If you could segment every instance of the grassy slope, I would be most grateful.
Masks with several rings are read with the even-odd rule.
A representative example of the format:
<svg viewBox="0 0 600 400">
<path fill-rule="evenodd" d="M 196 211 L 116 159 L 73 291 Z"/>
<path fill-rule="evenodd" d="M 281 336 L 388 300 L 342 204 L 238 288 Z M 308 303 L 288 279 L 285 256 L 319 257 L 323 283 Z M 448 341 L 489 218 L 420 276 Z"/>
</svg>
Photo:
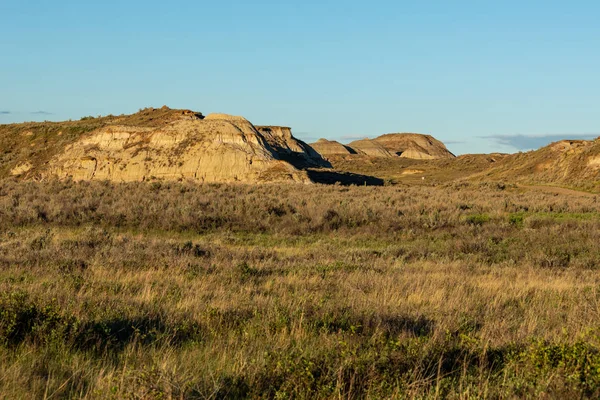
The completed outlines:
<svg viewBox="0 0 600 400">
<path fill-rule="evenodd" d="M 85 117 L 78 121 L 52 122 L 34 122 L 15 124 L 0 125 L 0 178 L 10 176 L 10 170 L 19 165 L 30 161 L 34 167 L 25 177 L 34 178 L 40 167 L 70 144 L 74 142 L 83 135 L 96 129 L 111 125 L 117 125 L 151 127 L 160 126 L 180 117 L 184 113 L 195 114 L 188 110 L 174 110 L 166 108 L 156 109 L 148 108 L 131 115 L 97 117 Z"/>
<path fill-rule="evenodd" d="M 600 170 L 588 166 L 588 160 L 592 157 L 600 157 L 600 142 L 589 142 L 580 149 L 562 151 L 557 150 L 558 142 L 531 152 L 513 154 L 506 157 L 491 168 L 475 175 L 472 179 L 485 180 L 508 180 L 514 182 L 522 182 L 530 184 L 552 184 L 560 186 L 571 187 L 596 192 L 600 192 Z"/>
<path fill-rule="evenodd" d="M 574 197 L 463 183 L 444 187 L 385 188 L 314 186 L 298 191 L 295 185 L 260 186 L 160 184 L 52 183 L 45 184 L 0 182 L 0 391 L 6 397 L 166 398 L 279 397 L 322 398 L 345 397 L 597 397 L 600 393 L 599 269 L 600 207 L 596 197 Z"/>
<path fill-rule="evenodd" d="M 502 159 L 505 155 L 466 155 L 451 159 L 429 160 L 418 160 L 403 158 L 384 158 L 355 155 L 348 156 L 330 156 L 329 158 L 334 168 L 341 171 L 347 171 L 358 174 L 368 175 L 383 179 L 389 183 L 404 184 L 434 184 L 445 183 L 464 178 L 472 174 L 480 172 L 493 166 L 496 161 Z"/>
</svg>

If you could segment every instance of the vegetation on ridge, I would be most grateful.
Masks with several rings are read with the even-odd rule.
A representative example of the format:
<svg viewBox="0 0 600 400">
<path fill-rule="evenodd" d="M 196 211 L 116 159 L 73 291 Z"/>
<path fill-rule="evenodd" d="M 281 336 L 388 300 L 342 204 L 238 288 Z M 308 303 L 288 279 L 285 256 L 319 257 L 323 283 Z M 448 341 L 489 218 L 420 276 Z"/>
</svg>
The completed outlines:
<svg viewBox="0 0 600 400">
<path fill-rule="evenodd" d="M 51 122 L 29 122 L 25 123 L 0 125 L 0 178 L 10 176 L 10 171 L 17 166 L 31 163 L 31 172 L 27 177 L 32 178 L 40 177 L 35 173 L 53 157 L 63 151 L 68 145 L 73 143 L 87 133 L 103 127 L 112 125 L 146 127 L 154 127 L 162 125 L 186 115 L 203 118 L 202 114 L 188 110 L 177 110 L 164 107 L 159 109 L 151 108 L 140 109 L 138 113 L 132 115 L 84 117 L 77 121 Z"/>
</svg>

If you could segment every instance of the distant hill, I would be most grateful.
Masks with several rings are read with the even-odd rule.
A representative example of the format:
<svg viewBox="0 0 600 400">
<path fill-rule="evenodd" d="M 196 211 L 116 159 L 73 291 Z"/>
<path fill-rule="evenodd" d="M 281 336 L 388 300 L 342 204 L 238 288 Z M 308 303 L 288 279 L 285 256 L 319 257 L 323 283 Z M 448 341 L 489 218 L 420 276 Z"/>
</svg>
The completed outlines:
<svg viewBox="0 0 600 400">
<path fill-rule="evenodd" d="M 454 158 L 454 156 L 445 146 L 442 142 L 428 135 L 409 133 L 394 133 L 380 136 L 374 139 L 367 138 L 351 142 L 347 145 L 343 145 L 337 142 L 322 139 L 310 145 L 325 157 L 334 155 L 351 154 L 358 154 L 376 157 L 384 157 L 388 158 L 395 157 L 424 160 Z"/>
<path fill-rule="evenodd" d="M 391 157 L 396 156 L 389 151 L 381 144 L 376 141 L 371 139 L 366 138 L 364 139 L 358 140 L 351 142 L 347 146 L 354 150 L 359 154 L 361 154 L 376 157 Z"/>
<path fill-rule="evenodd" d="M 339 155 L 345 155 L 356 154 L 356 151 L 353 149 L 336 141 L 329 140 L 322 138 L 315 142 L 310 144 L 311 147 L 320 154 L 324 156 Z"/>
<path fill-rule="evenodd" d="M 557 184 L 567 186 L 574 186 L 596 190 L 600 189 L 600 138 L 591 141 L 581 140 L 562 140 L 533 151 L 508 155 L 497 162 L 492 168 L 474 175 L 472 179 L 487 180 L 501 180 L 535 183 Z"/>
<path fill-rule="evenodd" d="M 429 135 L 409 133 L 393 133 L 380 136 L 372 140 L 383 146 L 383 147 L 391 153 L 400 157 L 415 159 L 436 159 L 453 158 L 455 157 L 446 147 L 442 142 Z"/>
</svg>

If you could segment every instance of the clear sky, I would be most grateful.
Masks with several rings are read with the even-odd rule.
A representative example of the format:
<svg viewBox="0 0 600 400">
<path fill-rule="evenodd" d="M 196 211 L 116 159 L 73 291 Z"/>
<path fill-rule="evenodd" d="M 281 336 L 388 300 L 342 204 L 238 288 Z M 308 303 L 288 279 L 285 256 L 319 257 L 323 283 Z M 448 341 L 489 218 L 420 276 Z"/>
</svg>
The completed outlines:
<svg viewBox="0 0 600 400">
<path fill-rule="evenodd" d="M 291 125 L 296 136 L 310 142 L 322 137 L 344 141 L 394 132 L 431 133 L 456 153 L 526 150 L 560 138 L 600 137 L 600 3 L 596 0 L 415 1 L 304 0 L 300 1 L 164 1 L 0 0 L 0 123 L 36 120 L 61 120 L 89 115 L 131 113 L 148 106 L 192 109 L 205 113 L 222 112 L 244 116 L 256 124 Z"/>
</svg>

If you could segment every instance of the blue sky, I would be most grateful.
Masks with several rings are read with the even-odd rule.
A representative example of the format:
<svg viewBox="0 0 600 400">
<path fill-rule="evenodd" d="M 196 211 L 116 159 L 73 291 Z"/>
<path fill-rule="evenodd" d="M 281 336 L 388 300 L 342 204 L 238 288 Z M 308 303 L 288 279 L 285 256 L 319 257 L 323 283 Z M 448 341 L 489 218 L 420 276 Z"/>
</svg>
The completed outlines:
<svg viewBox="0 0 600 400">
<path fill-rule="evenodd" d="M 0 0 L 0 123 L 39 120 L 76 119 L 86 115 L 131 113 L 147 106 L 181 108 L 243 115 L 256 124 L 291 125 L 296 136 L 311 142 L 321 137 L 344 141 L 394 132 L 428 132 L 446 143 L 457 154 L 477 152 L 514 152 L 563 138 L 600 137 L 600 2 L 594 1 L 375 1 L 189 1 L 105 1 L 101 2 Z"/>
</svg>

